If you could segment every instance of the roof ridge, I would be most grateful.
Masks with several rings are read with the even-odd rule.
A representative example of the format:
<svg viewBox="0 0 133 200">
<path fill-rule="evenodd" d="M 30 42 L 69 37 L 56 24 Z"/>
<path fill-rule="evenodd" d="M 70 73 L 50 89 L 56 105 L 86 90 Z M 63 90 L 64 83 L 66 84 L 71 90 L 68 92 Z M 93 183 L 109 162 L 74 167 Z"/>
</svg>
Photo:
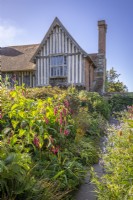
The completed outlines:
<svg viewBox="0 0 133 200">
<path fill-rule="evenodd" d="M 31 46 L 36 46 L 41 44 L 39 43 L 37 44 L 30 44 L 20 45 L 10 46 L 0 47 L 3 48 L 16 47 Z"/>
</svg>

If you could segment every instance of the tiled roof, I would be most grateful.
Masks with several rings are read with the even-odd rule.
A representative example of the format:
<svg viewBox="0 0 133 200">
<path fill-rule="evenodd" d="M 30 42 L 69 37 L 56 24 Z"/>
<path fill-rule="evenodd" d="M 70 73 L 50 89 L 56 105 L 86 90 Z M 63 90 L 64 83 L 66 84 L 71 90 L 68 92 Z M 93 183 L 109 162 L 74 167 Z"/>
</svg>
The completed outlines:
<svg viewBox="0 0 133 200">
<path fill-rule="evenodd" d="M 1 68 L 3 72 L 10 71 L 22 71 L 35 70 L 35 64 L 31 62 L 31 59 L 35 52 L 39 46 L 39 44 L 35 44 L 31 45 L 27 45 L 17 46 L 13 46 L 5 47 L 0 49 L 1 61 Z"/>
</svg>

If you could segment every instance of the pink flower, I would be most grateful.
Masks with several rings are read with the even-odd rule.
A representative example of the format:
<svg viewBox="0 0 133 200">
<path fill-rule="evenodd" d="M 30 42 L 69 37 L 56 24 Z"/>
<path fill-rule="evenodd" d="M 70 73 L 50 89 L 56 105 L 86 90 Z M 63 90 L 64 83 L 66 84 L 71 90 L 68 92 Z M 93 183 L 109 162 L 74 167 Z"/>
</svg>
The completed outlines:
<svg viewBox="0 0 133 200">
<path fill-rule="evenodd" d="M 68 100 L 66 100 L 65 99 L 64 104 L 67 108 L 69 107 L 69 103 Z"/>
<path fill-rule="evenodd" d="M 67 113 L 65 108 L 63 108 L 63 113 L 65 117 Z"/>
<path fill-rule="evenodd" d="M 60 124 L 61 126 L 63 121 L 61 116 L 60 120 Z"/>
<path fill-rule="evenodd" d="M 133 106 L 128 106 L 128 112 L 132 114 L 133 114 Z"/>
<path fill-rule="evenodd" d="M 39 148 L 39 142 L 40 142 L 38 137 L 35 135 L 33 142 L 36 147 Z"/>
<path fill-rule="evenodd" d="M 52 152 L 56 155 L 59 151 L 59 147 L 53 147 L 51 148 L 51 152 Z"/>
<path fill-rule="evenodd" d="M 74 112 L 71 108 L 70 113 L 73 114 L 74 114 Z"/>
<path fill-rule="evenodd" d="M 47 125 L 49 123 L 49 119 L 45 117 L 44 119 Z"/>
<path fill-rule="evenodd" d="M 58 109 L 56 108 L 54 108 L 54 115 L 56 115 L 58 111 Z"/>
<path fill-rule="evenodd" d="M 68 136 L 69 134 L 69 130 L 64 130 L 64 135 Z"/>
</svg>

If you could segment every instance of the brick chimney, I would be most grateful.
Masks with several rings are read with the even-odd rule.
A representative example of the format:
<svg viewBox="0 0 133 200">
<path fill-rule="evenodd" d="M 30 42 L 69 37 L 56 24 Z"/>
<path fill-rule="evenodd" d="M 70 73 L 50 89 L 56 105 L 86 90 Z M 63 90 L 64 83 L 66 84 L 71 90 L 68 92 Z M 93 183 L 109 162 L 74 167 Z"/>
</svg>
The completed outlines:
<svg viewBox="0 0 133 200">
<path fill-rule="evenodd" d="M 103 93 L 105 92 L 105 87 L 106 71 L 106 35 L 107 25 L 105 21 L 106 20 L 100 20 L 102 21 L 98 21 L 98 32 L 99 30 L 98 35 L 99 35 L 98 42 L 98 46 L 97 63 L 97 67 L 95 71 L 95 79 L 96 81 L 94 89 L 96 92 Z"/>
<path fill-rule="evenodd" d="M 102 21 L 98 21 L 98 28 L 99 32 L 98 45 L 98 53 L 106 54 L 106 37 L 107 25 L 105 21 L 106 20 L 100 20 Z"/>
</svg>

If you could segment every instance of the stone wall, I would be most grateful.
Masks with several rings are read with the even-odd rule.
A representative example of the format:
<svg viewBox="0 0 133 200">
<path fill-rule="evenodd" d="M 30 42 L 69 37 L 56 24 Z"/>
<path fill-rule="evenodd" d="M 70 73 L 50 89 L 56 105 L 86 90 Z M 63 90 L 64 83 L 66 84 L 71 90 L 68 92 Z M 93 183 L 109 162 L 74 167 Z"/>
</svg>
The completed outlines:
<svg viewBox="0 0 133 200">
<path fill-rule="evenodd" d="M 98 93 L 103 93 L 105 90 L 105 85 L 106 69 L 106 59 L 104 54 L 98 53 L 97 58 L 97 67 L 95 71 L 95 81 L 96 79 L 95 91 L 100 92 Z"/>
<path fill-rule="evenodd" d="M 62 86 L 60 85 L 64 86 L 67 86 L 68 85 L 67 80 L 67 78 L 50 78 L 49 80 L 49 84 L 52 86 Z"/>
</svg>

